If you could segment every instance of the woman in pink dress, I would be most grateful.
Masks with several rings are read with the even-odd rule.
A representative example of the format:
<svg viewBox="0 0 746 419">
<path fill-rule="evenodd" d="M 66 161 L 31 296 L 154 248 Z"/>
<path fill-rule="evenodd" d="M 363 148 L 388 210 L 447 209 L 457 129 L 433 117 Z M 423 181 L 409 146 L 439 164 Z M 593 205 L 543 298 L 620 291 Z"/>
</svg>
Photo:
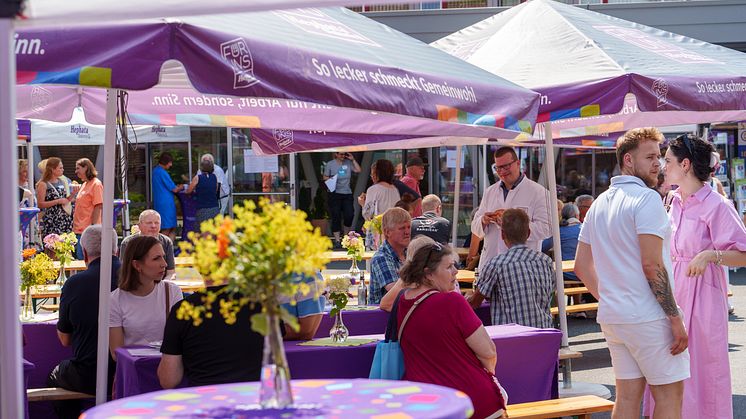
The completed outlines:
<svg viewBox="0 0 746 419">
<path fill-rule="evenodd" d="M 728 328 L 727 279 L 722 266 L 746 266 L 746 230 L 731 202 L 713 190 L 706 184 L 719 157 L 711 144 L 691 134 L 685 134 L 673 140 L 665 156 L 665 176 L 670 184 L 677 185 L 670 211 L 672 227 L 671 257 L 673 264 L 674 292 L 676 300 L 683 312 L 689 335 L 689 348 L 691 363 L 691 377 L 685 381 L 683 407 L 684 417 L 699 418 L 732 418 L 732 397 L 728 350 Z"/>
</svg>

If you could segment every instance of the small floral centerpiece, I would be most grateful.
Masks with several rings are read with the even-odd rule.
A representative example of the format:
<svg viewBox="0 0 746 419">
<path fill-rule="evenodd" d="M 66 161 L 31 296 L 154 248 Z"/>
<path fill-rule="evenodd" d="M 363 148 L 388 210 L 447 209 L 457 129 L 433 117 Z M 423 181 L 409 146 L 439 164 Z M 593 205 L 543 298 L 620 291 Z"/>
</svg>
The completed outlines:
<svg viewBox="0 0 746 419">
<path fill-rule="evenodd" d="M 363 226 L 366 233 L 366 247 L 371 250 L 376 250 L 380 244 L 381 240 L 380 239 L 383 233 L 382 224 L 382 219 L 383 215 L 381 214 L 365 222 Z"/>
<path fill-rule="evenodd" d="M 362 237 L 356 231 L 351 231 L 343 237 L 341 244 L 343 248 L 347 250 L 347 254 L 351 257 L 352 261 L 351 267 L 349 271 L 353 283 L 357 283 L 360 279 L 360 271 L 356 263 L 362 260 L 365 250 L 365 245 Z"/>
<path fill-rule="evenodd" d="M 52 233 L 44 237 L 43 241 L 46 248 L 53 251 L 57 260 L 60 262 L 60 268 L 58 277 L 56 283 L 61 286 L 65 281 L 67 279 L 65 273 L 65 266 L 73 260 L 73 253 L 78 240 L 73 232 L 70 232 L 59 235 Z"/>
<path fill-rule="evenodd" d="M 25 293 L 25 300 L 21 315 L 24 320 L 33 319 L 34 313 L 32 303 L 31 288 L 38 285 L 43 285 L 54 280 L 57 276 L 57 271 L 54 267 L 53 260 L 43 253 L 37 253 L 36 249 L 30 248 L 23 250 L 22 255 L 23 260 L 20 264 L 20 285 L 21 291 Z"/>
<path fill-rule="evenodd" d="M 349 334 L 347 329 L 342 320 L 342 311 L 346 306 L 348 302 L 348 291 L 351 284 L 349 275 L 340 275 L 332 276 L 327 282 L 328 295 L 332 305 L 330 316 L 334 317 L 335 321 L 330 333 L 330 338 L 335 342 L 345 342 Z"/>
<path fill-rule="evenodd" d="M 294 299 L 296 295 L 308 294 L 310 286 L 301 280 L 302 275 L 312 276 L 328 263 L 329 240 L 309 223 L 304 212 L 292 209 L 283 203 L 274 203 L 262 198 L 258 205 L 248 200 L 234 207 L 234 218 L 218 216 L 201 224 L 201 233 L 189 233 L 190 243 L 182 243 L 182 249 L 193 256 L 195 267 L 205 280 L 206 285 L 225 285 L 218 291 L 206 291 L 200 306 L 182 302 L 177 314 L 178 319 L 191 319 L 194 325 L 199 325 L 204 317 L 211 317 L 211 307 L 221 293 L 227 294 L 219 302 L 220 313 L 227 324 L 234 324 L 241 307 L 261 305 L 261 312 L 250 317 L 252 329 L 265 336 L 263 365 L 261 378 L 260 403 L 264 408 L 282 408 L 291 405 L 290 377 L 279 327 L 280 318 L 296 330 L 299 326 L 297 319 L 281 307 L 280 302 Z"/>
</svg>

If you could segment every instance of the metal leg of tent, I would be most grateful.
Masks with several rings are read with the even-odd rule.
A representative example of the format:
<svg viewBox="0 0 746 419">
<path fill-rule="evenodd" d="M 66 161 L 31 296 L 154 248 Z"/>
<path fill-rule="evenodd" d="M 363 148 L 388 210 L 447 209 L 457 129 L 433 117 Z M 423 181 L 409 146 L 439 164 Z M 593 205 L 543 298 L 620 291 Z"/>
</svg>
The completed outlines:
<svg viewBox="0 0 746 419">
<path fill-rule="evenodd" d="M 0 201 L 5 203 L 0 208 L 0 235 L 4 238 L 0 244 L 0 251 L 4 262 L 18 261 L 20 255 L 17 238 L 19 230 L 18 201 L 17 138 L 15 116 L 15 78 L 14 29 L 12 18 L 0 18 L 0 57 L 4 57 L 0 66 L 0 114 L 0 135 L 0 155 L 5 156 L 6 162 L 0 165 L 0 175 L 4 181 L 0 183 Z M 20 418 L 24 415 L 21 349 L 21 328 L 18 318 L 19 314 L 18 293 L 20 281 L 18 265 L 14 263 L 1 263 L 0 268 L 0 339 L 4 348 L 0 351 L 0 418 Z"/>
<path fill-rule="evenodd" d="M 101 247 L 101 269 L 99 293 L 97 362 L 96 389 L 96 404 L 106 403 L 107 397 L 109 342 L 108 324 L 109 314 L 109 300 L 111 277 L 111 268 L 112 258 L 108 256 L 113 254 L 112 242 L 113 228 L 102 228 Z M 102 216 L 102 220 L 113 220 L 114 184 L 116 137 L 117 90 L 108 89 L 106 109 L 106 121 L 104 151 L 104 190 Z"/>
<path fill-rule="evenodd" d="M 462 146 L 458 145 L 457 147 L 455 171 L 455 183 L 454 187 L 453 210 L 452 237 L 451 246 L 455 248 L 457 243 L 458 221 L 460 198 L 461 167 L 462 151 Z"/>
</svg>

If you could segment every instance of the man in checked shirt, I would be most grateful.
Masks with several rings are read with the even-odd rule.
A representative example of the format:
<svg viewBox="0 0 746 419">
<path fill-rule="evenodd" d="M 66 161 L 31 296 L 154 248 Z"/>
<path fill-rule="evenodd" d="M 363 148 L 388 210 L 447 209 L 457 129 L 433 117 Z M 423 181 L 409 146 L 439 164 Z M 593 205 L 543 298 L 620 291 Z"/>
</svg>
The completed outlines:
<svg viewBox="0 0 746 419">
<path fill-rule="evenodd" d="M 552 328 L 552 320 L 550 306 L 555 279 L 552 260 L 544 254 L 525 245 L 530 233 L 528 215 L 522 209 L 507 209 L 503 215 L 502 239 L 509 249 L 486 262 L 475 287 L 474 293 L 467 297 L 472 307 L 478 307 L 486 297 L 490 299 L 492 325 L 513 323 L 536 328 Z"/>
</svg>

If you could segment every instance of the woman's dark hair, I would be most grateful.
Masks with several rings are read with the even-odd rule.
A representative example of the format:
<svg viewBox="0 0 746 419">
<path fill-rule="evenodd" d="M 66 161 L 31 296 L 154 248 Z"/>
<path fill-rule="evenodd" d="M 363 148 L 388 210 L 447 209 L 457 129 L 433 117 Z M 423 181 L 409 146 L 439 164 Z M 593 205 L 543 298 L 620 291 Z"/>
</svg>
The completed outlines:
<svg viewBox="0 0 746 419">
<path fill-rule="evenodd" d="M 377 178 L 379 182 L 385 182 L 393 184 L 395 170 L 393 164 L 390 160 L 381 159 L 376 161 L 375 169 Z"/>
<path fill-rule="evenodd" d="M 685 159 L 689 159 L 694 174 L 697 179 L 703 182 L 708 181 L 714 168 L 711 165 L 712 153 L 716 151 L 712 144 L 693 134 L 689 133 L 680 136 L 670 142 L 669 148 L 680 163 Z"/>
<path fill-rule="evenodd" d="M 413 252 L 407 258 L 399 272 L 400 278 L 405 285 L 420 285 L 426 282 L 426 275 L 435 271 L 445 256 L 452 256 L 453 252 L 449 246 L 438 243 L 426 236 L 421 235 L 411 241 L 408 250 Z"/>
<path fill-rule="evenodd" d="M 160 154 L 159 158 L 158 163 L 165 166 L 173 161 L 173 158 L 171 154 L 167 152 L 165 152 Z"/>
<path fill-rule="evenodd" d="M 121 256 L 122 261 L 119 273 L 119 282 L 118 287 L 124 291 L 135 291 L 140 283 L 140 277 L 138 272 L 133 265 L 133 261 L 137 260 L 141 261 L 155 245 L 160 245 L 159 239 L 151 236 L 137 235 L 127 242 L 124 253 Z"/>
</svg>

